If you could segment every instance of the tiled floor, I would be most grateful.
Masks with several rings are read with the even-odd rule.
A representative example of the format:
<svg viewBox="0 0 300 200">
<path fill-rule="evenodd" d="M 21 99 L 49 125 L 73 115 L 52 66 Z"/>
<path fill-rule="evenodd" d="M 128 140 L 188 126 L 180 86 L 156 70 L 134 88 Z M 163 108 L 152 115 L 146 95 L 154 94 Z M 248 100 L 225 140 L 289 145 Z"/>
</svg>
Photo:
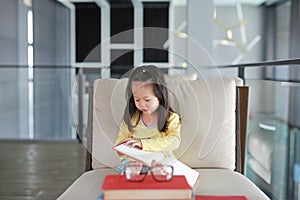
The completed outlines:
<svg viewBox="0 0 300 200">
<path fill-rule="evenodd" d="M 64 142 L 44 141 L 40 142 L 34 141 L 0 141 L 0 200 L 55 200 L 84 170 L 84 148 L 80 143 L 74 142 Z"/>
</svg>

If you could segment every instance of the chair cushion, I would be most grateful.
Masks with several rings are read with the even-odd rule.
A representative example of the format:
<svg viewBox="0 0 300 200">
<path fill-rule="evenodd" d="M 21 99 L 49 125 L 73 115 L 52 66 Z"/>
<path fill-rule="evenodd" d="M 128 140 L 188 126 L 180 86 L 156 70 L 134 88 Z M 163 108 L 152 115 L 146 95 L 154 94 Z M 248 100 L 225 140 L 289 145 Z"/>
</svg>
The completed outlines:
<svg viewBox="0 0 300 200">
<path fill-rule="evenodd" d="M 268 200 L 269 198 L 260 190 L 247 178 L 241 174 L 230 170 L 222 169 L 198 169 L 200 174 L 199 179 L 196 185 L 193 190 L 194 194 L 211 195 L 242 195 L 247 196 L 249 200 Z M 76 199 L 95 200 L 102 193 L 101 188 L 102 183 L 106 174 L 114 174 L 117 172 L 110 169 L 106 168 L 89 171 L 83 174 L 61 195 L 56 200 L 72 200 Z"/>
<path fill-rule="evenodd" d="M 198 169 L 200 174 L 198 183 L 196 185 L 193 190 L 194 194 L 209 195 L 219 195 L 223 196 L 227 195 L 232 196 L 239 195 L 243 196 L 247 196 L 249 200 L 268 200 L 269 198 L 252 182 L 246 177 L 240 173 L 225 169 Z"/>
<path fill-rule="evenodd" d="M 209 167 L 216 168 L 225 168 L 233 170 L 235 167 L 235 110 L 236 88 L 236 81 L 240 84 L 240 79 L 214 79 L 210 80 L 196 80 L 192 81 L 188 80 L 177 81 L 171 80 L 167 80 L 170 96 L 170 103 L 173 110 L 179 114 L 182 120 L 181 135 L 182 140 L 179 149 L 175 151 L 176 156 L 184 163 L 194 168 L 205 168 Z M 92 165 L 94 169 L 105 166 L 116 167 L 120 164 L 118 156 L 112 149 L 118 133 L 119 125 L 122 119 L 125 106 L 125 88 L 127 83 L 127 79 L 99 79 L 94 82 L 94 101 L 93 124 L 93 143 L 92 154 L 93 158 Z"/>
</svg>

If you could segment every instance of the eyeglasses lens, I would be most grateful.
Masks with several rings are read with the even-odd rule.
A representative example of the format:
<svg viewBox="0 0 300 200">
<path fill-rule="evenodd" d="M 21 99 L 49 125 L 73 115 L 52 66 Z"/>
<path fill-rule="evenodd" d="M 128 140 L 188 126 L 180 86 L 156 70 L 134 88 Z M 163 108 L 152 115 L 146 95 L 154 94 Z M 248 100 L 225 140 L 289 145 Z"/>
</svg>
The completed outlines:
<svg viewBox="0 0 300 200">
<path fill-rule="evenodd" d="M 124 171 L 125 176 L 127 180 L 132 181 L 141 181 L 145 178 L 145 174 L 141 173 L 143 167 L 141 163 L 127 163 L 129 164 L 125 166 Z"/>
<path fill-rule="evenodd" d="M 172 179 L 173 175 L 173 167 L 171 166 L 159 166 L 151 168 L 151 172 L 153 176 L 156 181 L 168 181 Z"/>
</svg>

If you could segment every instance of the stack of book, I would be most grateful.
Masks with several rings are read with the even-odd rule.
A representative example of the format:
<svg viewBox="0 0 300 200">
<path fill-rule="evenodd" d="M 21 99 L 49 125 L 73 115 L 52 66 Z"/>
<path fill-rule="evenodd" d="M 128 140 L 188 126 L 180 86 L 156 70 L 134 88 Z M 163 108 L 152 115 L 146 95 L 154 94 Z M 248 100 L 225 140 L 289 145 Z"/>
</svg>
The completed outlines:
<svg viewBox="0 0 300 200">
<path fill-rule="evenodd" d="M 139 182 L 131 182 L 127 181 L 124 175 L 106 175 L 102 185 L 102 188 L 104 200 L 172 200 L 192 200 L 192 190 L 187 181 L 185 176 L 174 176 L 170 181 L 164 182 L 159 182 L 155 181 L 151 175 L 147 175 L 143 181 Z"/>
</svg>

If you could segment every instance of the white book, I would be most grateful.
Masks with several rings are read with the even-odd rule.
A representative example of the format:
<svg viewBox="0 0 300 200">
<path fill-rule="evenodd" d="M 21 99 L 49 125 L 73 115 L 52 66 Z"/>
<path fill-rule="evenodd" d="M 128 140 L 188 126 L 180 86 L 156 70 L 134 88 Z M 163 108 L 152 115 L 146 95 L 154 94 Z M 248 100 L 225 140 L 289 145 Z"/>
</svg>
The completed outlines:
<svg viewBox="0 0 300 200">
<path fill-rule="evenodd" d="M 193 188 L 197 181 L 199 176 L 199 172 L 191 168 L 180 161 L 171 156 L 168 152 L 150 152 L 141 150 L 127 146 L 124 144 L 119 144 L 121 145 L 114 146 L 113 149 L 121 153 L 126 155 L 131 158 L 135 160 L 137 160 L 148 166 L 151 166 L 151 162 L 154 160 L 163 164 L 168 164 L 173 166 L 174 168 L 174 175 L 183 175 L 186 177 L 187 181 L 192 188 Z"/>
</svg>

